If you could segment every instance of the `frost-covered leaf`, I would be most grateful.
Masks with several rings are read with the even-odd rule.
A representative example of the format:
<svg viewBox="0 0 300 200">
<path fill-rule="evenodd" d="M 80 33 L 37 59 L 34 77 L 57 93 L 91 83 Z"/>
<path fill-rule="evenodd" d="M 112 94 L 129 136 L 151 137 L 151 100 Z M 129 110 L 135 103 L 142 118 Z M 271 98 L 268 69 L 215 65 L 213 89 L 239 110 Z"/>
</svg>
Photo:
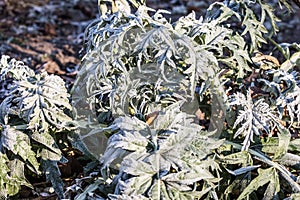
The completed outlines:
<svg viewBox="0 0 300 200">
<path fill-rule="evenodd" d="M 60 78 L 58 79 L 53 76 L 49 76 L 44 74 L 39 82 L 34 82 L 37 84 L 33 84 L 24 80 L 19 82 L 19 87 L 15 91 L 17 97 L 15 99 L 11 98 L 8 100 L 18 102 L 19 104 L 17 108 L 14 107 L 10 108 L 22 112 L 20 114 L 25 120 L 29 122 L 29 128 L 36 130 L 40 130 L 41 132 L 36 131 L 29 136 L 21 132 L 8 127 L 3 133 L 6 133 L 6 143 L 2 143 L 10 150 L 17 155 L 19 155 L 25 162 L 29 162 L 28 168 L 34 171 L 40 173 L 38 168 L 39 166 L 36 157 L 40 156 L 44 159 L 57 160 L 61 160 L 61 152 L 58 148 L 52 136 L 48 132 L 52 124 L 53 125 L 60 129 L 63 128 L 67 128 L 65 123 L 72 119 L 63 113 L 65 108 L 70 109 L 71 108 L 68 102 L 68 96 L 63 82 Z M 43 146 L 37 154 L 31 149 L 31 138 Z M 48 105 L 43 104 L 43 101 L 47 101 Z M 5 113 L 6 115 L 11 113 Z"/>
<path fill-rule="evenodd" d="M 21 62 L 11 59 L 9 62 L 9 57 L 5 56 L 1 60 L 1 80 L 3 83 L 12 81 L 12 86 L 7 87 L 9 93 L 1 103 L 1 141 L 0 146 L 1 152 L 5 152 L 7 156 L 7 165 L 10 169 L 7 173 L 7 179 L 2 183 L 6 185 L 3 191 L 5 196 L 11 196 L 17 194 L 23 185 L 31 187 L 26 178 L 26 168 L 39 175 L 42 169 L 47 172 L 46 176 L 51 180 L 56 191 L 62 198 L 63 192 L 63 187 L 59 186 L 58 182 L 63 183 L 59 178 L 60 174 L 57 166 L 40 165 L 41 160 L 51 163 L 52 161 L 56 163 L 65 161 L 59 148 L 53 136 L 56 131 L 71 130 L 70 125 L 72 119 L 66 113 L 71 111 L 71 106 L 69 103 L 69 96 L 63 80 L 59 76 L 49 75 L 45 72 L 41 74 L 35 74 L 33 70 L 26 66 Z"/>
<path fill-rule="evenodd" d="M 163 177 L 162 180 L 166 181 L 167 182 L 171 185 L 173 184 L 173 187 L 177 187 L 178 191 L 179 190 L 184 188 L 184 185 L 188 185 L 190 183 L 194 183 L 201 180 L 206 179 L 215 179 L 216 182 L 218 180 L 207 170 L 203 169 L 200 171 L 194 171 L 196 172 L 190 171 L 181 171 L 177 173 L 171 173 Z M 201 176 L 198 175 L 202 174 L 201 175 Z M 186 188 L 188 188 L 187 186 Z M 189 189 L 191 189 L 190 187 Z"/>
<path fill-rule="evenodd" d="M 279 142 L 278 147 L 277 147 L 275 152 L 274 159 L 279 159 L 285 155 L 287 153 L 289 145 L 291 139 L 291 135 L 288 129 L 284 127 L 280 126 L 278 126 L 279 131 L 278 134 Z"/>
<path fill-rule="evenodd" d="M 2 55 L 0 63 L 0 80 L 5 80 L 9 78 L 13 78 L 13 79 L 18 81 L 23 80 L 28 80 L 26 79 L 32 77 L 35 75 L 34 71 L 27 66 L 21 61 L 17 61 L 16 59 L 10 59 L 10 57 L 6 55 Z"/>
<path fill-rule="evenodd" d="M 272 111 L 267 103 L 262 99 L 260 99 L 254 102 L 249 91 L 246 96 L 240 93 L 235 94 L 231 99 L 230 105 L 242 106 L 242 108 L 239 112 L 237 119 L 234 124 L 234 128 L 240 126 L 234 135 L 235 138 L 241 135 L 245 137 L 243 143 L 243 150 L 247 150 L 249 147 L 251 142 L 253 142 L 253 138 L 254 134 L 258 136 L 262 135 L 262 130 L 269 134 L 274 127 L 272 125 L 272 121 L 277 117 L 271 113 Z"/>
<path fill-rule="evenodd" d="M 13 127 L 11 127 L 8 125 L 4 126 L 3 125 L 3 129 L 1 133 L 1 142 L 0 146 L 1 150 L 4 147 L 8 150 L 12 151 L 16 156 L 20 156 L 23 160 L 24 162 L 29 164 L 28 168 L 32 170 L 36 173 L 40 173 L 39 168 L 39 164 L 36 158 L 36 154 L 32 149 L 30 142 L 30 138 L 26 134 L 21 131 L 17 130 Z"/>
<path fill-rule="evenodd" d="M 67 110 L 71 110 L 71 106 L 68 99 L 69 95 L 65 87 L 64 82 L 60 77 L 44 73 L 36 76 L 32 82 L 24 81 L 20 81 L 15 91 L 17 97 L 14 100 L 18 106 L 16 109 L 20 112 L 20 116 L 29 123 L 29 129 L 40 131 L 47 131 L 51 128 L 54 127 L 60 130 L 66 128 L 68 129 L 68 125 L 71 121 L 70 117 L 64 113 L 66 109 Z"/>
<path fill-rule="evenodd" d="M 48 159 L 56 161 L 61 159 L 62 155 L 61 156 L 61 151 L 58 147 L 54 139 L 49 133 L 45 132 L 40 133 L 38 132 L 34 132 L 31 136 L 31 138 L 40 144 L 42 144 L 43 145 L 40 153 L 40 156 L 46 160 Z"/>
<path fill-rule="evenodd" d="M 233 171 L 228 169 L 227 170 L 229 173 L 235 176 L 237 176 L 251 171 L 258 168 L 259 167 L 261 166 L 259 165 L 255 165 L 253 166 L 249 166 L 240 168 Z"/>
<path fill-rule="evenodd" d="M 132 160 L 125 160 L 124 165 L 124 172 L 128 173 L 129 175 L 133 175 L 133 177 L 129 179 L 123 181 L 119 180 L 119 189 L 121 194 L 131 195 L 136 194 L 143 194 L 152 198 L 181 199 L 188 199 L 199 198 L 208 192 L 210 190 L 206 189 L 199 191 L 193 191 L 191 185 L 201 180 L 207 180 L 211 179 L 211 181 L 215 182 L 219 181 L 208 171 L 204 169 L 201 171 L 181 171 L 177 173 L 171 173 L 167 174 L 167 171 L 161 170 L 163 169 L 157 170 L 156 167 L 156 163 L 148 163 L 140 161 Z"/>
<path fill-rule="evenodd" d="M 93 194 L 93 192 L 99 188 L 99 185 L 104 184 L 103 180 L 97 180 L 92 184 L 91 184 L 86 188 L 85 188 L 83 192 L 76 196 L 75 197 L 74 199 L 77 200 L 84 200 Z"/>
<path fill-rule="evenodd" d="M 179 108 L 180 104 L 176 104 L 167 108 L 164 112 L 160 112 L 150 128 L 147 126 L 138 132 L 144 133 L 149 130 L 147 137 L 147 145 L 142 152 L 134 151 L 136 152 L 126 154 L 120 168 L 120 172 L 123 178 L 118 181 L 118 194 L 134 195 L 138 194 L 149 195 L 153 198 L 159 197 L 169 199 L 179 198 L 188 199 L 201 196 L 210 191 L 205 187 L 200 191 L 194 191 L 190 184 L 196 184 L 198 181 L 203 180 L 208 183 L 211 187 L 220 180 L 210 172 L 210 166 L 218 171 L 218 166 L 215 162 L 215 167 L 205 160 L 201 160 L 208 156 L 212 151 L 220 146 L 223 142 L 208 137 L 213 133 L 202 133 L 200 126 L 192 122 L 192 117 L 184 113 L 180 112 Z M 193 160 L 189 161 L 189 157 L 193 157 Z M 126 146 L 120 146 L 126 150 Z M 165 188 L 173 188 L 169 191 Z M 160 181 L 155 180 L 160 179 Z"/>
<path fill-rule="evenodd" d="M 240 164 L 247 165 L 249 163 L 253 164 L 251 163 L 253 162 L 250 154 L 248 153 L 250 152 L 245 151 L 241 151 L 239 152 L 230 154 L 224 157 L 222 157 L 222 161 L 227 164 Z"/>
<path fill-rule="evenodd" d="M 300 152 L 300 139 L 294 139 L 290 141 L 289 146 L 289 150 L 293 151 L 297 151 Z"/>
<path fill-rule="evenodd" d="M 143 194 L 151 187 L 154 176 L 160 176 L 157 174 L 159 170 L 156 165 L 152 165 L 155 163 L 140 162 L 129 158 L 124 160 L 123 165 L 121 169 L 124 172 L 133 176 L 132 178 L 122 181 L 120 179 L 118 189 L 119 187 L 120 194 L 132 195 L 135 194 Z"/>
<path fill-rule="evenodd" d="M 274 9 L 270 4 L 260 3 L 261 9 L 261 23 L 265 23 L 266 19 L 266 17 L 269 17 L 272 27 L 273 30 L 271 31 L 278 32 L 279 30 L 279 29 L 277 25 L 277 21 L 278 22 L 281 20 L 275 15 L 274 10 Z"/>
<path fill-rule="evenodd" d="M 8 194 L 13 195 L 18 193 L 21 189 L 21 185 L 27 186 L 28 187 L 32 188 L 34 187 L 30 184 L 28 182 L 25 177 L 24 170 L 24 163 L 17 159 L 13 159 L 15 160 L 10 161 L 8 165 L 10 169 L 10 172 L 11 182 L 6 185 L 7 190 Z"/>
<path fill-rule="evenodd" d="M 10 194 L 9 194 L 6 188 L 6 184 L 10 184 L 10 180 L 11 182 L 9 175 L 10 170 L 7 165 L 9 161 L 9 160 L 6 155 L 1 152 L 0 153 L 0 169 L 1 167 L 0 174 L 0 196 L 1 198 L 5 198 L 8 196 L 6 195 L 13 195 L 16 193 Z"/>
<path fill-rule="evenodd" d="M 0 152 L 0 165 L 1 169 L 0 178 L 0 197 L 5 199 L 9 196 L 13 196 L 17 194 L 20 190 L 21 189 L 21 185 L 26 186 L 32 188 L 32 185 L 28 183 L 28 182 L 25 177 L 24 172 L 24 163 L 17 159 L 9 160 L 7 156 L 4 154 Z"/>
<path fill-rule="evenodd" d="M 131 152 L 136 152 L 141 154 L 146 153 L 148 145 L 150 141 L 147 137 L 151 133 L 148 133 L 147 126 L 145 123 L 135 118 L 125 117 L 117 118 L 111 128 L 113 130 L 117 128 L 118 132 L 111 136 L 108 141 L 107 147 L 103 155 L 100 160 L 103 164 L 105 168 L 110 165 L 110 163 L 117 159 L 122 162 L 122 158 L 127 154 Z"/>
<path fill-rule="evenodd" d="M 280 189 L 279 178 L 276 169 L 271 167 L 272 168 L 264 169 L 258 169 L 258 173 L 259 175 L 251 181 L 251 182 L 243 191 L 239 196 L 238 199 L 239 200 L 246 198 L 253 192 L 257 190 L 260 187 L 266 184 L 268 184 L 268 187 L 266 191 L 265 192 L 265 199 L 273 199 L 275 195 L 276 196 Z"/>
<path fill-rule="evenodd" d="M 281 157 L 278 161 L 279 162 L 283 165 L 285 166 L 289 166 L 295 169 L 299 169 L 300 165 L 300 156 L 295 154 L 289 153 L 287 153 Z"/>
<path fill-rule="evenodd" d="M 295 67 L 295 66 L 299 66 L 300 60 L 300 52 L 297 52 L 295 53 L 287 60 L 283 63 L 281 64 L 280 69 L 284 71 L 289 71 Z"/>
</svg>

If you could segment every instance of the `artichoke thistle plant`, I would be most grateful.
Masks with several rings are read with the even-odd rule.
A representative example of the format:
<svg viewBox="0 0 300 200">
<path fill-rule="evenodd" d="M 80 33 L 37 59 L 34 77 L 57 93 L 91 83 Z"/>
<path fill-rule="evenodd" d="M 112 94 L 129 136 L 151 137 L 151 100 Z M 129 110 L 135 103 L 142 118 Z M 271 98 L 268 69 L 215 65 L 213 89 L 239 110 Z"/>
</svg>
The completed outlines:
<svg viewBox="0 0 300 200">
<path fill-rule="evenodd" d="M 82 138 L 89 150 L 100 162 L 99 176 L 94 183 L 76 196 L 77 199 L 92 198 L 127 199 L 267 199 L 297 198 L 300 189 L 297 172 L 299 159 L 299 73 L 299 44 L 292 44 L 284 47 L 270 39 L 278 31 L 277 18 L 271 5 L 262 1 L 235 1 L 214 2 L 207 10 L 206 16 L 197 19 L 195 12 L 183 17 L 174 23 L 164 17 L 167 11 L 156 11 L 141 4 L 134 13 L 129 8 L 130 2 L 116 1 L 119 9 L 108 10 L 103 1 L 100 7 L 102 15 L 89 26 L 86 33 L 87 42 L 81 70 L 72 92 L 77 121 L 82 124 L 81 131 Z M 278 57 L 260 52 L 265 44 L 275 45 L 274 51 Z M 291 9 L 287 1 L 276 2 Z M 284 59 L 278 60 L 280 56 L 279 51 Z M 260 10 L 259 16 L 256 9 Z"/>
<path fill-rule="evenodd" d="M 277 44 L 273 38 L 280 29 L 273 7 L 277 5 L 291 11 L 292 7 L 287 0 L 269 1 L 250 1 L 232 0 L 212 3 L 208 8 L 205 16 L 199 17 L 193 12 L 173 22 L 165 17 L 171 14 L 167 11 L 150 9 L 144 1 L 119 0 L 104 1 L 98 0 L 100 16 L 89 25 L 86 31 L 85 53 L 78 76 L 69 94 L 63 82 L 59 77 L 45 73 L 37 74 L 22 63 L 4 56 L 1 60 L 0 76 L 2 85 L 6 88 L 0 108 L 1 132 L 0 158 L 2 169 L 0 179 L 0 194 L 4 197 L 16 195 L 22 185 L 32 187 L 26 179 L 25 168 L 36 174 L 44 173 L 51 182 L 59 198 L 82 199 L 234 199 L 300 199 L 299 171 L 300 167 L 300 140 L 299 136 L 300 120 L 300 79 L 299 75 L 300 57 L 300 45 L 296 43 L 290 44 Z M 78 177 L 73 185 L 64 189 L 57 162 L 66 162 L 57 143 L 58 134 L 67 134 L 70 142 L 93 160 L 85 167 L 84 177 Z"/>
</svg>

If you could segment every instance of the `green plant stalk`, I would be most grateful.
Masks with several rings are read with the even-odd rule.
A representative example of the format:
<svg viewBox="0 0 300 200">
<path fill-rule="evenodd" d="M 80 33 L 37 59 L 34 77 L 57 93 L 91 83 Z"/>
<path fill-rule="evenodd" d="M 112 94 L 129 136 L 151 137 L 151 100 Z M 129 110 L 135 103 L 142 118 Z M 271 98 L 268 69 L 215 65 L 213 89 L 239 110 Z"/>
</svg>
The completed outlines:
<svg viewBox="0 0 300 200">
<path fill-rule="evenodd" d="M 282 54 L 285 58 L 287 60 L 289 60 L 289 58 L 284 51 L 280 45 L 274 41 L 271 37 L 267 37 L 267 38 L 273 45 L 277 47 L 277 48 Z"/>
</svg>

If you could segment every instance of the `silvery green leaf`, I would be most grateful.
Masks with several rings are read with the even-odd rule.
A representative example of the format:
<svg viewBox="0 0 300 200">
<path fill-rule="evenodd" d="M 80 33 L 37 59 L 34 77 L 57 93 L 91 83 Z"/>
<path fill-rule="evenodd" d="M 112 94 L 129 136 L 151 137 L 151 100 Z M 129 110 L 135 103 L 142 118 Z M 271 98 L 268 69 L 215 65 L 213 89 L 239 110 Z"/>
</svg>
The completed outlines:
<svg viewBox="0 0 300 200">
<path fill-rule="evenodd" d="M 198 133 L 196 132 L 191 132 L 187 130 L 186 131 L 180 130 L 176 134 L 172 134 L 164 141 L 160 144 L 160 148 L 158 152 L 157 152 L 162 157 L 160 158 L 162 163 L 169 163 L 174 169 L 183 168 L 187 168 L 186 164 L 182 158 L 185 152 L 185 148 L 188 146 L 187 144 L 191 143 L 195 136 L 194 133 Z M 174 149 L 178 149 L 175 152 Z"/>
<path fill-rule="evenodd" d="M 274 8 L 269 4 L 260 3 L 262 4 L 260 4 L 262 12 L 261 15 L 261 22 L 264 23 L 266 19 L 266 17 L 270 17 L 269 18 L 271 22 L 272 28 L 274 32 L 278 32 L 279 30 L 278 25 L 277 27 L 277 22 L 281 21 L 280 20 L 275 14 L 274 12 Z"/>
<path fill-rule="evenodd" d="M 45 148 L 43 148 L 43 150 L 42 148 L 38 154 L 38 156 L 42 157 L 41 158 L 46 160 L 57 161 L 61 160 L 62 156 L 62 155 L 57 153 Z"/>
<path fill-rule="evenodd" d="M 24 172 L 24 163 L 17 159 L 9 160 L 6 155 L 0 152 L 0 165 L 1 169 L 0 178 L 0 197 L 2 198 L 6 198 L 9 196 L 13 196 L 17 194 L 21 188 L 21 184 L 22 185 L 32 188 L 32 185 L 28 183 L 28 182 L 25 177 Z"/>
<path fill-rule="evenodd" d="M 119 185 L 118 187 L 121 193 L 124 194 L 130 195 L 137 194 L 143 194 L 150 188 L 152 184 L 153 177 L 157 174 L 158 170 L 155 165 L 141 161 L 137 161 L 129 158 L 130 159 L 125 159 L 123 165 L 123 171 L 127 173 L 128 174 L 133 175 L 133 177 L 129 179 L 123 181 L 119 180 Z"/>
<path fill-rule="evenodd" d="M 237 176 L 251 171 L 256 169 L 260 167 L 260 165 L 252 165 L 254 166 L 249 166 L 240 168 L 232 171 L 233 170 L 226 169 L 229 173 L 235 176 Z"/>
<path fill-rule="evenodd" d="M 291 72 L 287 72 L 280 69 L 276 70 L 272 69 L 267 71 L 267 74 L 272 76 L 272 80 L 261 79 L 257 80 L 265 85 L 261 88 L 266 92 L 270 92 L 276 99 L 271 101 L 276 104 L 278 113 L 280 118 L 282 119 L 284 115 L 284 109 L 288 110 L 289 117 L 292 125 L 294 121 L 299 119 L 300 117 L 298 104 L 300 103 L 300 90 L 299 83 L 298 72 L 293 71 Z M 282 84 L 286 85 L 283 89 Z"/>
<path fill-rule="evenodd" d="M 300 156 L 295 154 L 289 153 L 287 153 L 284 155 L 279 159 L 278 160 L 279 163 L 285 166 L 290 166 L 295 169 L 299 169 L 300 167 Z"/>
<path fill-rule="evenodd" d="M 296 139 L 294 139 L 290 141 L 289 146 L 289 150 L 291 151 L 295 151 L 299 152 L 300 150 L 300 139 L 298 138 Z"/>
<path fill-rule="evenodd" d="M 235 123 L 234 122 L 234 127 L 241 126 L 237 130 L 234 136 L 235 138 L 242 134 L 245 138 L 243 142 L 243 150 L 247 150 L 249 148 L 250 144 L 253 140 L 254 134 L 258 136 L 261 135 L 262 129 L 268 133 L 274 128 L 274 124 L 272 124 L 276 119 L 276 115 L 273 114 L 271 109 L 267 103 L 266 104 L 262 98 L 254 102 L 251 97 L 250 92 L 248 92 L 247 97 L 240 93 L 235 94 L 231 100 L 230 105 L 241 105 L 243 109 L 239 110 L 239 114 Z"/>
<path fill-rule="evenodd" d="M 296 85 L 292 90 L 288 91 L 285 93 L 281 93 L 276 103 L 278 107 L 278 111 L 281 117 L 283 116 L 283 111 L 286 106 L 286 108 L 287 110 L 291 119 L 291 123 L 292 125 L 296 118 L 296 120 L 298 120 L 300 119 L 299 108 L 298 106 L 300 102 L 300 87 Z"/>
<path fill-rule="evenodd" d="M 19 160 L 15 159 L 11 160 L 8 159 L 7 155 L 0 152 L 0 169 L 1 167 L 0 174 L 0 197 L 6 199 L 7 197 L 16 195 L 19 191 L 22 185 L 33 188 L 32 187 L 27 181 L 24 175 L 24 163 L 23 163 Z"/>
<path fill-rule="evenodd" d="M 3 154 L 1 151 L 0 153 L 0 168 L 1 166 L 0 175 L 0 197 L 6 198 L 8 194 L 6 188 L 5 183 L 9 183 L 11 181 L 9 175 L 8 175 L 10 170 L 7 165 L 7 164 L 9 161 L 6 154 Z"/>
<path fill-rule="evenodd" d="M 140 152 L 137 147 L 130 149 L 131 145 L 123 145 L 127 138 L 131 138 L 130 134 L 134 133 L 135 127 L 131 121 L 135 119 L 126 117 L 120 119 L 115 122 L 122 122 L 118 125 L 117 124 L 110 126 L 121 129 L 111 137 L 108 143 L 108 147 L 103 158 L 106 158 L 106 162 L 109 163 L 119 158 L 120 167 L 114 166 L 121 171 L 116 178 L 117 182 L 117 194 L 121 194 L 132 195 L 148 193 L 154 198 L 158 195 L 172 200 L 174 197 L 191 199 L 193 197 L 201 196 L 209 191 L 205 188 L 200 192 L 193 191 L 189 184 L 196 184 L 197 181 L 203 180 L 212 186 L 219 181 L 209 170 L 211 168 L 216 171 L 219 170 L 218 164 L 210 162 L 206 160 L 201 161 L 201 159 L 208 156 L 212 151 L 220 146 L 224 142 L 208 137 L 214 134 L 203 132 L 198 124 L 193 123 L 192 116 L 181 112 L 178 108 L 182 104 L 178 103 L 170 106 L 163 111 L 157 113 L 156 118 L 151 126 L 138 126 L 139 123 L 146 124 L 143 122 L 136 121 L 136 126 L 139 134 L 143 134 L 143 140 L 147 141 Z M 197 162 L 188 162 L 188 156 L 192 157 Z M 156 179 L 160 179 L 164 184 L 156 184 Z M 163 187 L 174 188 L 169 193 Z M 205 140 L 209 145 L 196 144 L 201 141 L 205 144 Z M 158 187 L 163 193 L 156 194 Z M 140 138 L 141 136 L 135 134 L 135 138 Z M 128 123 L 121 123 L 128 121 Z M 122 140 L 115 140 L 117 138 Z M 112 148 L 115 146 L 119 148 Z"/>
<path fill-rule="evenodd" d="M 272 168 L 264 169 L 258 169 L 258 171 L 259 175 L 251 181 L 251 182 L 243 191 L 239 196 L 238 199 L 239 200 L 243 199 L 249 196 L 252 192 L 257 190 L 260 187 L 268 183 L 270 186 L 266 191 L 268 198 L 266 199 L 271 199 L 275 196 L 277 195 L 277 194 L 280 190 L 279 177 L 277 173 L 276 169 L 271 167 Z"/>
<path fill-rule="evenodd" d="M 171 173 L 163 177 L 162 179 L 172 185 L 173 183 L 173 187 L 177 187 L 178 190 L 180 190 L 184 191 L 184 188 L 186 188 L 188 192 L 191 188 L 186 186 L 190 184 L 190 183 L 194 183 L 199 181 L 202 180 L 213 179 L 218 180 L 207 170 L 203 169 L 200 171 L 201 170 L 195 171 L 181 171 L 177 173 Z"/>
<path fill-rule="evenodd" d="M 68 129 L 68 124 L 72 121 L 70 117 L 64 113 L 66 109 L 67 110 L 71 110 L 71 106 L 68 99 L 69 95 L 65 87 L 64 82 L 60 77 L 44 73 L 40 75 L 37 75 L 35 80 L 31 82 L 24 81 L 20 81 L 16 90 L 15 91 L 16 98 L 14 100 L 18 105 L 18 110 L 22 118 L 29 123 L 29 128 L 33 130 L 42 131 L 48 131 L 49 128 L 56 128 L 61 131 L 64 127 Z"/>
<path fill-rule="evenodd" d="M 23 162 L 18 159 L 13 159 L 15 160 L 10 161 L 8 165 L 10 169 L 10 177 L 11 177 L 13 181 L 9 184 L 7 184 L 6 189 L 7 187 L 8 194 L 12 195 L 17 194 L 20 190 L 22 185 L 29 187 L 33 189 L 33 187 L 27 180 L 24 173 L 24 166 L 25 166 L 24 162 Z"/>
<path fill-rule="evenodd" d="M 291 139 L 291 135 L 288 129 L 280 125 L 276 127 L 279 129 L 278 136 L 279 140 L 278 147 L 276 149 L 275 154 L 273 160 L 279 159 L 284 156 L 287 152 L 288 151 L 289 143 Z"/>
<path fill-rule="evenodd" d="M 78 195 L 76 195 L 74 199 L 77 200 L 86 200 L 84 199 L 88 198 L 88 196 L 94 193 L 94 191 L 98 189 L 99 187 L 99 185 L 104 184 L 103 180 L 96 180 L 95 182 L 91 184 L 87 187 L 85 188 L 83 192 Z M 99 198 L 102 200 L 102 199 L 104 200 L 104 198 Z"/>
<path fill-rule="evenodd" d="M 211 4 L 207 10 L 209 14 L 209 10 L 210 12 L 214 7 L 218 6 L 220 7 L 220 11 L 222 11 L 222 13 L 214 20 L 216 20 L 220 23 L 226 21 L 231 17 L 234 16 L 240 20 L 241 20 L 241 16 L 240 13 L 236 12 L 233 8 L 227 6 L 222 2 L 216 2 L 212 4 Z"/>
<path fill-rule="evenodd" d="M 22 62 L 15 59 L 10 59 L 10 57 L 5 55 L 2 55 L 0 63 L 0 78 L 1 80 L 5 80 L 8 78 L 12 78 L 17 81 L 24 80 L 28 80 L 26 79 L 32 77 L 35 75 L 34 71 L 27 66 Z"/>
<path fill-rule="evenodd" d="M 148 195 L 152 197 L 153 199 L 157 199 L 161 198 L 170 200 L 174 199 L 178 199 L 191 200 L 196 198 L 200 198 L 209 192 L 209 191 L 213 189 L 210 187 L 205 189 L 201 191 L 191 191 L 191 187 L 187 186 L 181 186 L 175 184 L 177 183 L 167 182 L 163 182 L 165 181 L 160 182 L 156 179 L 153 184 L 148 193 Z"/>
<path fill-rule="evenodd" d="M 244 165 L 249 163 L 252 164 L 252 162 L 253 162 L 250 154 L 248 153 L 250 152 L 245 151 L 241 151 L 239 152 L 230 154 L 224 157 L 222 157 L 222 161 L 227 164 L 244 164 Z"/>
<path fill-rule="evenodd" d="M 246 9 L 245 12 L 246 12 L 244 18 L 242 22 L 245 27 L 245 28 L 243 31 L 242 36 L 248 34 L 249 34 L 252 42 L 253 47 L 252 50 L 253 51 L 259 48 L 259 46 L 260 48 L 262 43 L 267 43 L 263 36 L 263 34 L 267 33 L 267 29 L 265 28 L 264 24 L 259 21 L 258 20 L 255 15 L 252 9 Z"/>
<path fill-rule="evenodd" d="M 4 126 L 1 134 L 1 146 L 5 147 L 8 150 L 12 151 L 16 156 L 20 156 L 23 160 L 23 162 L 27 163 L 27 161 L 29 165 L 28 167 L 36 173 L 40 173 L 39 168 L 39 164 L 36 158 L 36 154 L 32 149 L 30 142 L 30 139 L 27 134 L 26 134 L 21 131 L 17 130 L 13 127 L 11 127 L 8 125 Z"/>
<path fill-rule="evenodd" d="M 281 64 L 280 69 L 284 71 L 289 71 L 295 67 L 300 61 L 300 52 L 297 52 L 295 53 L 287 60 L 283 63 Z"/>
<path fill-rule="evenodd" d="M 35 133 L 32 133 L 31 138 L 40 144 L 42 144 L 44 147 L 41 152 L 44 157 L 45 155 L 45 159 L 47 159 L 60 160 L 61 156 L 61 151 L 58 147 L 54 139 L 49 133 L 45 132 L 41 133 L 37 132 L 33 132 Z"/>
<path fill-rule="evenodd" d="M 110 125 L 112 130 L 118 130 L 118 132 L 111 136 L 108 141 L 107 147 L 103 155 L 100 160 L 105 167 L 110 165 L 110 163 L 117 159 L 122 162 L 122 158 L 129 153 L 136 152 L 141 154 L 146 153 L 147 149 L 146 148 L 150 141 L 147 137 L 148 136 L 147 126 L 144 122 L 140 121 L 135 118 L 126 117 L 122 117 L 115 120 L 114 124 Z"/>
<path fill-rule="evenodd" d="M 213 152 L 213 151 L 221 146 L 224 142 L 224 140 L 220 140 L 213 137 L 214 136 L 214 132 L 201 131 L 194 135 L 194 137 L 191 143 L 187 145 L 187 146 L 185 149 L 184 156 L 186 160 L 187 160 L 191 159 L 192 163 L 194 159 L 192 157 L 200 159 L 200 160 L 203 159 Z"/>
<path fill-rule="evenodd" d="M 200 197 L 209 191 L 207 190 L 199 192 L 193 191 L 192 192 L 192 188 L 189 186 L 192 182 L 202 178 L 204 179 L 207 177 L 187 172 L 180 172 L 177 174 L 173 174 L 162 176 L 162 180 L 158 182 L 155 178 L 153 181 L 153 176 L 158 172 L 153 168 L 153 164 L 151 165 L 145 163 L 143 165 L 139 162 L 132 160 L 131 164 L 135 165 L 131 167 L 133 171 L 137 170 L 141 170 L 138 174 L 134 173 L 136 175 L 128 180 L 123 181 L 119 181 L 120 191 L 128 195 L 137 194 L 142 194 L 146 192 L 153 198 L 158 198 L 175 199 L 179 198 L 180 199 L 191 199 L 194 197 Z M 134 166 L 139 166 L 139 168 L 134 168 Z M 141 172 L 145 170 L 146 174 Z M 213 178 L 213 176 L 211 175 L 208 177 Z M 153 170 L 147 170 L 148 168 Z M 169 187 L 169 190 L 165 189 Z M 161 193 L 157 192 L 161 191 Z"/>
</svg>

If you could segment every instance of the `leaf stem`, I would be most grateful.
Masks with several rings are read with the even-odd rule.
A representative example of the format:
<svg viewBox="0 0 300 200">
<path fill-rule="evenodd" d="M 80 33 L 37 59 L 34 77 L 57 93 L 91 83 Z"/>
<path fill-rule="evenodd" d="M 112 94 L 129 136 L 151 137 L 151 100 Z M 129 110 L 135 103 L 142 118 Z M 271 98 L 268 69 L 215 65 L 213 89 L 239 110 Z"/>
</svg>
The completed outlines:
<svg viewBox="0 0 300 200">
<path fill-rule="evenodd" d="M 281 46 L 277 43 L 270 37 L 267 37 L 267 38 L 273 45 L 277 47 L 277 48 L 282 54 L 285 58 L 287 60 L 289 60 L 288 56 L 286 54 Z"/>
</svg>

